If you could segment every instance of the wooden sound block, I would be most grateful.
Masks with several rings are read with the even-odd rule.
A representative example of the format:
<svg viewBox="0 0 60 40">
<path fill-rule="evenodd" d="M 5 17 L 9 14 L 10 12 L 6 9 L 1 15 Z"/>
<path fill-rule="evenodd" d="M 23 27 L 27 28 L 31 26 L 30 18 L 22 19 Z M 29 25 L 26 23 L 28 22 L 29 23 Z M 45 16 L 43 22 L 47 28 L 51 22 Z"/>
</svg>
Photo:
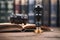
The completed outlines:
<svg viewBox="0 0 60 40">
<path fill-rule="evenodd" d="M 34 32 L 38 34 L 38 33 L 42 33 L 44 31 L 40 29 L 36 29 Z"/>
</svg>

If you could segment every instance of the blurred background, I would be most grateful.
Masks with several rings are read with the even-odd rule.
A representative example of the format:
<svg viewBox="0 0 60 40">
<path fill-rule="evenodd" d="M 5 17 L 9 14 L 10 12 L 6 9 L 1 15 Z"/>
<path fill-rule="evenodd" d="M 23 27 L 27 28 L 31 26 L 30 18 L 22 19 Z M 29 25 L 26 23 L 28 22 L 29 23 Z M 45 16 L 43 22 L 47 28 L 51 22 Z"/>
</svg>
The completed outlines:
<svg viewBox="0 0 60 40">
<path fill-rule="evenodd" d="M 10 21 L 10 17 L 11 13 L 12 13 L 16 14 L 17 12 L 21 14 L 22 14 L 24 10 L 25 12 L 28 16 L 29 18 L 28 19 L 28 23 L 34 24 L 35 23 L 35 19 L 33 9 L 34 11 L 34 6 L 38 4 L 43 5 L 43 15 L 42 20 L 43 18 L 42 23 L 44 26 L 45 24 L 49 26 L 55 26 L 53 27 L 58 26 L 59 28 L 60 24 L 60 11 L 59 13 L 60 7 L 59 8 L 60 4 L 60 0 L 0 0 L 0 23 L 6 23 L 4 22 L 8 23 L 7 22 L 9 23 Z"/>
</svg>

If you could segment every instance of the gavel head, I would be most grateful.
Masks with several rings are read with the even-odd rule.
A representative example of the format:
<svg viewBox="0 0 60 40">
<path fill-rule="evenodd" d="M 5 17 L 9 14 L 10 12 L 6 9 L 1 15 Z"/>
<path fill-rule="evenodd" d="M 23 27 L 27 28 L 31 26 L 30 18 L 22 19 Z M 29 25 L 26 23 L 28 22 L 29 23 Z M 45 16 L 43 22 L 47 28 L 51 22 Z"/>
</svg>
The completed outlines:
<svg viewBox="0 0 60 40">
<path fill-rule="evenodd" d="M 41 5 L 36 5 L 34 9 L 35 11 L 39 11 L 38 12 L 43 10 L 43 6 Z"/>
<path fill-rule="evenodd" d="M 43 6 L 39 4 L 35 5 L 35 9 L 36 8 L 38 7 L 43 8 Z"/>
</svg>

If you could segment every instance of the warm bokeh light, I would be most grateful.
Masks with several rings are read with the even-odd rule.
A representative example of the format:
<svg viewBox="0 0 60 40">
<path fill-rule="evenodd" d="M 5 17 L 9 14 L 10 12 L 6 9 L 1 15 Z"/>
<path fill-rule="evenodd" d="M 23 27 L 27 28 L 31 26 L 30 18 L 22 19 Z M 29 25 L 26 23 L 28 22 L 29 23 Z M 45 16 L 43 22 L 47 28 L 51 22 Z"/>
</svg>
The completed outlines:
<svg viewBox="0 0 60 40">
<path fill-rule="evenodd" d="M 52 5 L 53 4 L 56 4 L 57 0 L 51 0 Z"/>
<path fill-rule="evenodd" d="M 20 0 L 15 0 L 15 5 L 19 5 Z"/>
</svg>

